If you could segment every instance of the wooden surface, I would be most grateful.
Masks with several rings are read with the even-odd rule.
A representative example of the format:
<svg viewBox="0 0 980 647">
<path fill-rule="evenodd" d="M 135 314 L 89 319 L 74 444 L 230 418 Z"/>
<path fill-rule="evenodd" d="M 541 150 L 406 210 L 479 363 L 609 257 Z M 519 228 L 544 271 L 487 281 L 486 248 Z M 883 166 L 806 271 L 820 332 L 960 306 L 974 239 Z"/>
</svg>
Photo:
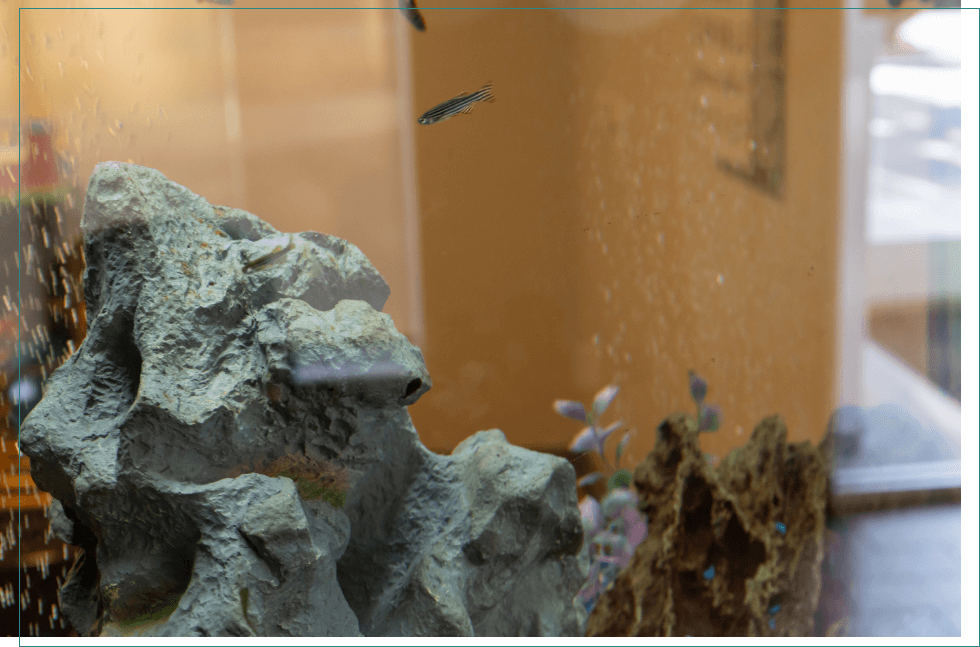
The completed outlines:
<svg viewBox="0 0 980 647">
<path fill-rule="evenodd" d="M 917 372 L 925 376 L 929 376 L 929 351 L 928 328 L 929 302 L 924 300 L 877 304 L 869 309 L 867 316 L 868 335 L 876 342 L 899 358 Z"/>
<path fill-rule="evenodd" d="M 16 450 L 12 448 L 15 443 L 6 443 L 8 448 L 0 458 L 0 467 L 3 471 L 0 475 L 0 511 L 16 510 L 20 504 L 21 509 L 28 510 L 41 509 L 49 505 L 52 499 L 50 495 L 37 489 L 30 477 L 29 466 L 29 459 L 22 457 L 19 475 L 17 470 L 18 464 Z"/>
</svg>

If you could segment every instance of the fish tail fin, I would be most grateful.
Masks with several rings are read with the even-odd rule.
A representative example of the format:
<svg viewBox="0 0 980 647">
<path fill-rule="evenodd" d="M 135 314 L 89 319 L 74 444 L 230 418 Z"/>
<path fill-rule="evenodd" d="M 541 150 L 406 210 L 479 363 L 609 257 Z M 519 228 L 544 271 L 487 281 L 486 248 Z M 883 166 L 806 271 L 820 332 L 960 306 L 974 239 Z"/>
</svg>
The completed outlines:
<svg viewBox="0 0 980 647">
<path fill-rule="evenodd" d="M 495 102 L 495 98 L 492 93 L 492 82 L 493 81 L 489 82 L 478 91 L 481 95 L 480 100 L 486 102 L 491 103 Z"/>
</svg>

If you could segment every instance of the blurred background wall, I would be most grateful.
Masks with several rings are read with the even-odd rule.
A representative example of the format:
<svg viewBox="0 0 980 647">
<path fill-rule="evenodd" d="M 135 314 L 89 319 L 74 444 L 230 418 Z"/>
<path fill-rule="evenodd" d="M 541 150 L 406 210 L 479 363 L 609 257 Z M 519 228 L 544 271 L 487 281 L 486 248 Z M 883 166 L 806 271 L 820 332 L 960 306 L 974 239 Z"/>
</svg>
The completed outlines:
<svg viewBox="0 0 980 647">
<path fill-rule="evenodd" d="M 709 381 L 709 400 L 721 406 L 725 419 L 721 432 L 701 439 L 707 451 L 720 454 L 743 442 L 761 417 L 778 412 L 787 419 L 792 439 L 819 439 L 835 401 L 835 292 L 840 201 L 837 162 L 839 155 L 841 14 L 836 12 L 714 11 L 566 11 L 430 12 L 430 32 L 413 40 L 413 89 L 417 109 L 493 78 L 499 103 L 417 134 L 420 214 L 428 362 L 435 388 L 413 408 L 413 417 L 428 445 L 448 448 L 474 430 L 499 425 L 513 442 L 531 446 L 557 445 L 578 429 L 556 417 L 550 406 L 555 397 L 586 400 L 608 382 L 623 387 L 609 421 L 620 415 L 638 431 L 629 459 L 640 460 L 653 445 L 654 428 L 668 412 L 694 409 L 687 391 L 687 371 L 694 368 Z"/>
<path fill-rule="evenodd" d="M 398 12 L 382 10 L 252 11 L 241 1 L 234 12 L 199 4 L 183 10 L 42 10 L 22 12 L 23 117 L 45 119 L 71 184 L 81 191 L 95 162 L 113 158 L 154 167 L 214 202 L 249 209 L 285 231 L 316 229 L 352 240 L 371 258 L 393 288 L 386 312 L 425 353 L 435 388 L 411 410 L 422 438 L 434 450 L 447 451 L 476 430 L 500 426 L 514 443 L 542 449 L 563 446 L 574 431 L 550 409 L 554 398 L 587 399 L 608 382 L 624 387 L 613 412 L 638 431 L 629 459 L 640 460 L 653 445 L 653 428 L 668 412 L 691 407 L 686 387 L 688 368 L 703 373 L 725 418 L 721 432 L 704 440 L 707 450 L 717 454 L 743 442 L 759 418 L 777 411 L 787 419 L 792 439 L 819 438 L 834 403 L 834 346 L 839 144 L 841 15 L 837 12 L 723 11 L 442 10 L 426 6 L 427 33 L 415 32 Z M 492 79 L 498 102 L 432 127 L 417 126 L 418 113 L 463 91 L 473 91 Z M 78 208 L 67 217 L 67 232 L 77 228 Z"/>
</svg>

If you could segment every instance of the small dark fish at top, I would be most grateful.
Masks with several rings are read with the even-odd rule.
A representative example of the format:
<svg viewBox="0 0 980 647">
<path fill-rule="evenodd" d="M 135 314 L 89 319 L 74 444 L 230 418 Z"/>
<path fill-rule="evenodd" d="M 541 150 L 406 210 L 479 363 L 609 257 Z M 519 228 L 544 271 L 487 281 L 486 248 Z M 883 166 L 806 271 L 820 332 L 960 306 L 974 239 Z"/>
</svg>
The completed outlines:
<svg viewBox="0 0 980 647">
<path fill-rule="evenodd" d="M 484 101 L 490 103 L 495 101 L 492 91 L 492 83 L 490 82 L 470 95 L 464 92 L 449 100 L 439 104 L 425 113 L 418 119 L 418 123 L 425 125 L 434 124 L 445 120 L 458 114 L 468 114 L 476 102 Z"/>
<path fill-rule="evenodd" d="M 426 24 L 420 12 L 417 7 L 415 0 L 398 0 L 399 8 L 409 21 L 418 31 L 422 32 L 426 31 Z"/>
</svg>

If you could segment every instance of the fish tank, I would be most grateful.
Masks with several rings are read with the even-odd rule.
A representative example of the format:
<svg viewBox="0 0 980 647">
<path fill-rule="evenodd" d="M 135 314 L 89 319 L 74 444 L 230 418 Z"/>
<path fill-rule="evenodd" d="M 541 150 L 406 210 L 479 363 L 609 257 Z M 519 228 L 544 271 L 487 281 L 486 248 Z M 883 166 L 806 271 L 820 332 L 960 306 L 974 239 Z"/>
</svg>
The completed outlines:
<svg viewBox="0 0 980 647">
<path fill-rule="evenodd" d="M 961 236 L 962 123 L 977 118 L 959 85 L 969 11 L 948 1 L 873 0 L 818 9 L 797 1 L 596 3 L 554 0 L 521 9 L 496 1 L 474 8 L 409 0 L 349 5 L 301 0 L 279 8 L 257 0 L 148 0 L 56 8 L 29 1 L 3 8 L 0 173 L 4 266 L 0 392 L 0 603 L 4 635 L 30 637 L 355 637 L 378 640 L 438 637 L 756 637 L 969 636 L 961 620 L 961 541 L 977 543 L 960 514 L 962 423 L 976 423 L 976 402 L 964 408 L 962 336 L 962 252 L 976 265 L 975 237 Z"/>
</svg>

